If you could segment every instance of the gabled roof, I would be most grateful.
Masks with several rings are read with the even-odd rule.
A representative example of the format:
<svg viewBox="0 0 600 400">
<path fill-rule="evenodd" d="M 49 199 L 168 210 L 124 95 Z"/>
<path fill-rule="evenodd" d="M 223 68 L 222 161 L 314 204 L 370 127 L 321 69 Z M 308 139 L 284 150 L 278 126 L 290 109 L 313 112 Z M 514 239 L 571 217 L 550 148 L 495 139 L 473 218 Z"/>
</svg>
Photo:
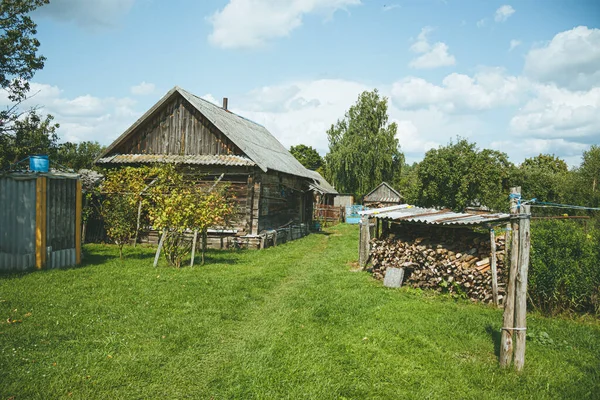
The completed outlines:
<svg viewBox="0 0 600 400">
<path fill-rule="evenodd" d="M 249 158 L 263 171 L 274 170 L 302 177 L 313 178 L 308 170 L 294 158 L 288 150 L 263 126 L 222 108 L 176 86 L 172 89 L 157 103 L 107 148 L 100 157 L 105 157 L 119 144 L 123 141 L 140 125 L 174 95 L 180 95 L 227 137 Z"/>
<path fill-rule="evenodd" d="M 323 194 L 338 194 L 334 187 L 321 176 L 317 171 L 307 170 L 314 180 L 314 184 L 309 184 L 310 188 L 319 192 Z"/>
<path fill-rule="evenodd" d="M 393 188 L 387 182 L 383 182 L 366 195 L 363 199 L 363 201 L 376 202 L 395 202 L 399 201 L 404 198 L 400 193 Z M 389 195 L 378 194 L 377 192 L 383 188 L 390 192 L 391 196 Z"/>
</svg>

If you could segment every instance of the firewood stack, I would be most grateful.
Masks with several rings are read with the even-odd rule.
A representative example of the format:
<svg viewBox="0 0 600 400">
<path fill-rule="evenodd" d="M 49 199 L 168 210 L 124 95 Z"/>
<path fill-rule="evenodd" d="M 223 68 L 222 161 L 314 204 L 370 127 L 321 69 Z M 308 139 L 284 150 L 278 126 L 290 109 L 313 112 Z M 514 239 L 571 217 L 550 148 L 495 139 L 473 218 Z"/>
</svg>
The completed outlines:
<svg viewBox="0 0 600 400">
<path fill-rule="evenodd" d="M 392 233 L 385 239 L 372 239 L 371 244 L 371 264 L 367 269 L 377 279 L 383 279 L 386 269 L 390 267 L 405 268 L 404 284 L 414 287 L 464 295 L 473 301 L 492 303 L 492 278 L 490 266 L 490 240 L 488 235 L 464 229 L 448 229 L 415 227 L 415 229 Z M 507 271 L 504 267 L 505 251 L 505 237 L 499 235 L 496 239 L 496 245 L 499 303 L 503 302 L 506 289 Z"/>
</svg>

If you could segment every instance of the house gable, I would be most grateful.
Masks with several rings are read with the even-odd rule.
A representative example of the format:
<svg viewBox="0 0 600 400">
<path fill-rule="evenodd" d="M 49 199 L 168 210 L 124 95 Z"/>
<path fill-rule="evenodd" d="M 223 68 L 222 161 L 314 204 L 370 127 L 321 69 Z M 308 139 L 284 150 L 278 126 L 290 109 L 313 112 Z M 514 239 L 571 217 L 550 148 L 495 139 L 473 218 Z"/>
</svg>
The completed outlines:
<svg viewBox="0 0 600 400">
<path fill-rule="evenodd" d="M 383 182 L 365 196 L 363 200 L 365 202 L 399 202 L 403 200 L 403 196 L 399 192 L 394 189 L 387 182 Z"/>
<path fill-rule="evenodd" d="M 163 101 L 159 102 L 159 106 L 150 110 L 151 112 L 139 120 L 107 150 L 106 154 L 145 154 L 168 155 L 245 155 L 242 151 L 184 98 L 178 92 L 174 92 Z"/>
</svg>

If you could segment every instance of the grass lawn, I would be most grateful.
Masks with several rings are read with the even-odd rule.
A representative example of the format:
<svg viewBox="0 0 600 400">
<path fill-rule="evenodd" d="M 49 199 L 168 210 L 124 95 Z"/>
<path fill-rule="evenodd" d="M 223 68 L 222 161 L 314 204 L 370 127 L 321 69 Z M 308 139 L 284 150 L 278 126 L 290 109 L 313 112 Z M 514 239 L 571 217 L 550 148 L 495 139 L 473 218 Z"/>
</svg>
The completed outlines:
<svg viewBox="0 0 600 400">
<path fill-rule="evenodd" d="M 210 252 L 207 266 L 179 269 L 152 266 L 153 250 L 148 248 L 126 249 L 127 260 L 120 261 L 115 246 L 87 245 L 85 265 L 79 268 L 0 276 L 0 399 L 49 398 L 264 398 L 386 398 L 470 398 L 475 399 L 498 398 L 572 399 L 600 398 L 600 323 L 546 318 L 533 314 L 528 317 L 529 331 L 538 338 L 527 342 L 525 371 L 521 374 L 499 369 L 497 359 L 502 312 L 493 308 L 408 289 L 388 290 L 364 272 L 352 272 L 351 264 L 357 257 L 357 227 L 340 225 L 323 234 L 314 234 L 298 241 L 262 251 Z"/>
</svg>

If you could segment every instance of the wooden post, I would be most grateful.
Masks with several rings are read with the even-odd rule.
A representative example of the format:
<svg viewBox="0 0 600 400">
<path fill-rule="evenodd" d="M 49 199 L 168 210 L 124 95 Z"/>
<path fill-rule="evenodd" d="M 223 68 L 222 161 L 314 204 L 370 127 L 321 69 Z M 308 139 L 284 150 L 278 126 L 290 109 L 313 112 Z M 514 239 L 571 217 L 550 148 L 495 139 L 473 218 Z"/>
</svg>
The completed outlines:
<svg viewBox="0 0 600 400">
<path fill-rule="evenodd" d="M 504 306 L 503 323 L 502 330 L 499 362 L 501 367 L 507 367 L 511 364 L 513 353 L 513 337 L 514 317 L 515 295 L 515 285 L 517 269 L 517 265 L 519 260 L 519 236 L 518 231 L 519 227 L 518 222 L 515 218 L 519 211 L 516 205 L 520 203 L 515 196 L 520 195 L 520 187 L 511 187 L 510 212 L 513 217 L 511 221 L 512 237 L 510 265 L 506 295 Z"/>
<path fill-rule="evenodd" d="M 197 241 L 198 231 L 197 228 L 194 232 L 192 247 L 191 254 L 190 267 L 192 267 L 194 266 L 195 256 L 196 245 Z"/>
<path fill-rule="evenodd" d="M 492 284 L 492 288 L 493 302 L 495 306 L 498 306 L 498 289 L 497 270 L 496 247 L 496 241 L 494 228 L 490 228 L 490 234 L 491 256 L 491 264 Z"/>
<path fill-rule="evenodd" d="M 369 219 L 367 215 L 363 215 L 361 218 L 360 225 L 359 254 L 359 265 L 362 269 L 367 265 L 370 249 L 369 250 L 370 234 L 370 226 Z"/>
<path fill-rule="evenodd" d="M 515 338 L 514 363 L 516 371 L 522 371 L 525 359 L 526 336 L 527 288 L 529 259 L 530 251 L 530 220 L 531 214 L 529 205 L 522 206 L 523 212 L 520 216 L 519 223 L 519 265 L 516 283 L 515 325 Z"/>
<path fill-rule="evenodd" d="M 36 232 L 35 236 L 36 242 L 35 246 L 36 252 L 36 269 L 43 269 L 46 265 L 47 252 L 46 247 L 46 238 L 47 232 L 46 228 L 47 208 L 46 200 L 47 196 L 46 184 L 47 178 L 43 176 L 39 176 L 36 180 Z"/>
<path fill-rule="evenodd" d="M 159 242 L 155 257 L 153 266 L 156 267 L 158 266 L 158 262 L 162 246 L 163 246 L 167 233 L 167 228 L 163 229 L 163 232 Z"/>
<path fill-rule="evenodd" d="M 140 228 L 141 220 L 142 200 L 140 200 L 138 205 L 137 218 L 136 230 L 135 234 L 133 247 L 135 248 L 138 240 L 138 236 Z"/>
</svg>

